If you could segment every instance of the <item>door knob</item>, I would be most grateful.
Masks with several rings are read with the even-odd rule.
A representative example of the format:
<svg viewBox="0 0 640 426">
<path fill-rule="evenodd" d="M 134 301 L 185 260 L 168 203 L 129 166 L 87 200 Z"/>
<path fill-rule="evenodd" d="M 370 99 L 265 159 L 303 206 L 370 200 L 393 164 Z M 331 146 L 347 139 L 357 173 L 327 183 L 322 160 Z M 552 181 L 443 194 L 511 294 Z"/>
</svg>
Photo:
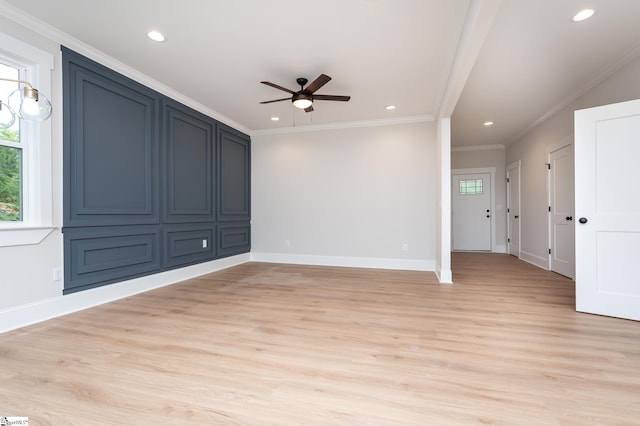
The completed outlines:
<svg viewBox="0 0 640 426">
<path fill-rule="evenodd" d="M 515 215 L 514 218 L 517 219 L 520 217 L 517 215 Z"/>
<path fill-rule="evenodd" d="M 565 219 L 568 221 L 572 221 L 573 219 L 573 217 L 571 216 L 567 216 Z"/>
<path fill-rule="evenodd" d="M 588 219 L 584 217 L 582 217 L 579 219 L 579 223 L 584 224 L 586 224 L 588 221 Z"/>
</svg>

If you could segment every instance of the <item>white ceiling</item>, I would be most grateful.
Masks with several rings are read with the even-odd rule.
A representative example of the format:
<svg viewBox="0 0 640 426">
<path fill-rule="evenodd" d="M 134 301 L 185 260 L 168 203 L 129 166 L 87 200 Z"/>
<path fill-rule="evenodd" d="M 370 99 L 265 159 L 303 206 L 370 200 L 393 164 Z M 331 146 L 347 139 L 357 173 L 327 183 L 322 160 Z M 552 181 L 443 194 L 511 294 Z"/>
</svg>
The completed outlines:
<svg viewBox="0 0 640 426">
<path fill-rule="evenodd" d="M 0 0 L 0 5 L 18 8 L 65 34 L 100 51 L 252 131 L 297 126 L 366 121 L 423 119 L 438 115 L 453 64 L 465 53 L 458 49 L 469 11 L 484 4 L 479 0 L 135 0 L 88 1 L 84 0 Z M 584 89 L 610 66 L 633 53 L 640 43 L 640 0 L 503 0 L 453 115 L 453 146 L 508 144 L 548 112 Z M 286 101 L 261 106 L 258 102 L 288 96 L 285 92 L 260 84 L 263 79 L 297 91 L 296 77 L 316 78 L 322 72 L 334 78 L 317 93 L 352 96 L 350 103 L 317 101 L 313 113 L 303 113 Z M 592 20 L 579 24 L 571 23 L 571 17 L 586 5 L 598 10 Z M 168 40 L 160 44 L 149 41 L 144 34 L 153 28 L 162 31 Z M 484 128 L 481 123 L 489 119 L 497 123 L 491 128 Z M 389 112 L 383 109 L 386 104 L 397 104 L 397 110 Z M 279 122 L 270 121 L 270 116 L 280 116 Z"/>
</svg>

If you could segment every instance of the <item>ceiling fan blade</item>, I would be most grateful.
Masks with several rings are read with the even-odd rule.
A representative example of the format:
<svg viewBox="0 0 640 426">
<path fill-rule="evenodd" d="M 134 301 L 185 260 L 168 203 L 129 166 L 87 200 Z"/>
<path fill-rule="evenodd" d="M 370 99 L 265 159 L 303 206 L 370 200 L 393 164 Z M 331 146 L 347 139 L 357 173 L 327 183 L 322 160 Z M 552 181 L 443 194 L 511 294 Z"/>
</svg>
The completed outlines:
<svg viewBox="0 0 640 426">
<path fill-rule="evenodd" d="M 278 99 L 267 101 L 260 102 L 260 104 L 265 104 L 277 102 L 288 100 L 291 100 L 291 97 L 287 97 L 289 98 L 284 98 Z"/>
<path fill-rule="evenodd" d="M 292 94 L 293 94 L 297 93 L 291 90 L 275 84 L 267 81 L 261 81 L 261 83 L 278 89 Z"/>
<path fill-rule="evenodd" d="M 305 92 L 312 94 L 323 86 L 331 80 L 331 77 L 328 76 L 324 74 L 322 74 L 317 78 L 304 89 Z"/>
<path fill-rule="evenodd" d="M 312 105 L 304 109 L 305 112 L 309 112 L 314 111 L 314 109 Z"/>
<path fill-rule="evenodd" d="M 348 101 L 350 100 L 350 96 L 330 95 L 313 95 L 313 99 L 316 100 L 337 101 Z"/>
</svg>

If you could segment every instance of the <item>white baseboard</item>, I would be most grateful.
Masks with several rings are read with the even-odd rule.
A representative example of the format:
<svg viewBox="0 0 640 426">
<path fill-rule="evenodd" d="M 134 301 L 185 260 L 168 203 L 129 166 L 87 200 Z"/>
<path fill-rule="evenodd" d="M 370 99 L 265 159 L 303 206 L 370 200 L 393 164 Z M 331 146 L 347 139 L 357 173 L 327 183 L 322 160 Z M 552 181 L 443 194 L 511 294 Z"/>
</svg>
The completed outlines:
<svg viewBox="0 0 640 426">
<path fill-rule="evenodd" d="M 520 259 L 533 265 L 543 269 L 548 270 L 548 263 L 549 261 L 547 257 L 543 257 L 526 252 L 521 250 L 520 253 Z"/>
<path fill-rule="evenodd" d="M 130 296 L 224 269 L 250 261 L 250 253 L 240 255 L 198 264 L 100 287 L 19 306 L 0 311 L 0 333 L 16 329 L 99 305 Z"/>
<path fill-rule="evenodd" d="M 438 264 L 436 264 L 435 272 L 440 283 L 441 284 L 453 284 L 452 275 L 452 270 L 450 269 L 442 269 L 442 267 Z"/>
<path fill-rule="evenodd" d="M 256 253 L 252 252 L 155 274 L 66 295 L 64 295 L 11 308 L 0 311 L 0 333 L 6 332 L 96 306 L 151 290 L 224 269 L 251 261 L 280 263 L 367 268 L 424 271 L 435 271 L 435 260 L 392 259 L 280 254 L 276 253 Z"/>
<path fill-rule="evenodd" d="M 349 267 L 383 269 L 423 271 L 435 271 L 435 260 L 430 260 L 397 259 L 379 258 L 370 258 L 331 256 L 308 255 L 304 255 L 281 253 L 251 252 L 251 260 L 258 262 L 326 266 Z"/>
<path fill-rule="evenodd" d="M 496 253 L 506 254 L 507 253 L 507 249 L 506 245 L 498 245 L 494 246 L 493 252 Z"/>
</svg>

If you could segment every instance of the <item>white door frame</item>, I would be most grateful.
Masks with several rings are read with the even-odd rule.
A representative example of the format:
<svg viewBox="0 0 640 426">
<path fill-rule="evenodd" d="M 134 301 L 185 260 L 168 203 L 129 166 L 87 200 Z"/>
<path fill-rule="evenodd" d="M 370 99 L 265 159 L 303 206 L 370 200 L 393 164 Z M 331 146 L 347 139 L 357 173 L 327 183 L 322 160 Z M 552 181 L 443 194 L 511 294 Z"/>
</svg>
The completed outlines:
<svg viewBox="0 0 640 426">
<path fill-rule="evenodd" d="M 551 154 L 566 147 L 574 144 L 574 136 L 572 132 L 561 139 L 551 144 L 546 147 L 547 175 L 547 206 L 552 206 L 551 193 L 551 175 L 549 167 L 551 160 Z M 553 247 L 552 235 L 553 233 L 552 227 L 553 227 L 551 216 L 552 214 L 550 210 L 548 213 L 548 242 L 547 246 L 550 248 Z M 552 265 L 552 254 L 549 252 L 548 257 L 547 269 L 551 271 Z M 575 275 L 575 266 L 574 267 L 574 275 L 568 278 L 574 279 Z M 575 265 L 575 249 L 573 263 Z M 575 182 L 574 184 L 573 192 L 575 193 Z"/>
<path fill-rule="evenodd" d="M 506 166 L 506 174 L 507 178 L 510 178 L 510 170 L 517 170 L 518 176 L 518 202 L 517 211 L 519 216 L 521 216 L 521 201 L 522 197 L 521 190 L 521 160 L 517 160 Z M 510 182 L 508 182 L 507 189 L 507 227 L 507 238 L 510 239 L 513 233 L 512 234 L 510 215 L 512 209 L 511 199 Z M 517 225 L 518 227 L 518 258 L 521 258 L 521 222 L 518 217 Z M 510 253 L 509 247 L 510 241 L 507 241 L 507 253 Z"/>
<path fill-rule="evenodd" d="M 490 219 L 491 229 L 491 252 L 496 252 L 496 226 L 495 222 L 496 214 L 495 191 L 495 183 L 496 167 L 488 167 L 486 168 L 451 169 L 452 180 L 453 182 L 453 176 L 456 175 L 479 174 L 486 173 L 490 174 L 491 191 L 490 196 L 491 215 Z M 450 236 L 453 237 L 453 231 Z"/>
</svg>

